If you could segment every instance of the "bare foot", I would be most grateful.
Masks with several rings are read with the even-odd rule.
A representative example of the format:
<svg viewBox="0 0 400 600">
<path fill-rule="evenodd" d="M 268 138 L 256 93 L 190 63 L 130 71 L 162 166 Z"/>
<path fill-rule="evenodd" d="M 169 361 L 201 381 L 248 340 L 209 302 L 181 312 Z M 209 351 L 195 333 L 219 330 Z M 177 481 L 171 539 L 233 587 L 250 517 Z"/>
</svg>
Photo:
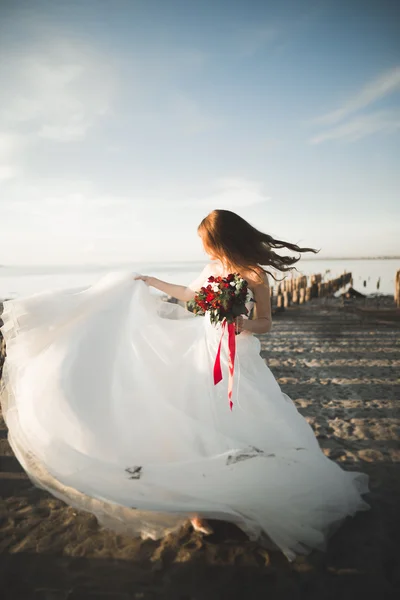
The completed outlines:
<svg viewBox="0 0 400 600">
<path fill-rule="evenodd" d="M 190 520 L 191 524 L 194 530 L 197 532 L 203 533 L 205 535 L 210 535 L 214 533 L 213 529 L 212 528 L 207 522 L 207 521 L 198 517 L 196 517 Z"/>
</svg>

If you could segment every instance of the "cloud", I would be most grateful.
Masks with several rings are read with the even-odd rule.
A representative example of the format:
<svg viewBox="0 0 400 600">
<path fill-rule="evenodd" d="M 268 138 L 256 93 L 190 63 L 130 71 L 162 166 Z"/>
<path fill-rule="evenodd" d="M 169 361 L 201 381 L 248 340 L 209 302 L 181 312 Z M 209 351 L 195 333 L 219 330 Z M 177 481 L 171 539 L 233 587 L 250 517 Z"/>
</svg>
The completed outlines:
<svg viewBox="0 0 400 600">
<path fill-rule="evenodd" d="M 89 131 L 101 117 L 110 112 L 114 88 L 114 79 L 106 59 L 92 48 L 76 40 L 70 40 L 57 35 L 54 31 L 51 36 L 45 36 L 44 40 L 32 42 L 30 53 L 10 50 L 8 56 L 4 56 L 0 68 L 0 85 L 2 89 L 2 108 L 0 112 L 0 122 L 11 131 L 18 132 L 30 137 L 51 139 L 60 142 L 70 142 L 84 139 Z"/>
<path fill-rule="evenodd" d="M 0 182 L 15 178 L 18 175 L 19 171 L 18 167 L 15 165 L 4 164 L 0 164 Z"/>
<path fill-rule="evenodd" d="M 1 259 L 3 263 L 73 263 L 96 260 L 108 262 L 132 256 L 132 244 L 144 246 L 147 231 L 142 219 L 142 207 L 130 196 L 109 195 L 99 192 L 94 185 L 87 181 L 74 181 L 53 179 L 39 179 L 35 183 L 22 181 L 18 178 L 10 182 L 7 194 L 0 197 L 0 209 L 2 228 L 0 243 Z"/>
<path fill-rule="evenodd" d="M 25 143 L 22 136 L 15 134 L 0 131 L 0 182 L 7 181 L 16 177 L 20 172 L 19 157 L 21 152 L 25 146 Z"/>
<path fill-rule="evenodd" d="M 70 237 L 85 235 L 97 237 L 102 237 L 110 232 L 114 235 L 120 235 L 125 228 L 127 220 L 132 219 L 137 222 L 139 218 L 137 206 L 131 197 L 105 195 L 96 193 L 95 189 L 87 182 L 77 182 L 73 184 L 67 181 L 56 180 L 49 182 L 40 181 L 35 185 L 17 183 L 11 188 L 8 199 L 2 202 L 2 215 L 22 229 L 29 227 L 38 231 L 45 231 L 57 236 Z"/>
<path fill-rule="evenodd" d="M 313 123 L 324 125 L 328 128 L 313 136 L 310 142 L 316 144 L 330 140 L 341 140 L 351 142 L 376 133 L 393 133 L 399 129 L 400 117 L 400 112 L 399 108 L 378 110 L 371 112 L 359 112 L 400 89 L 400 67 L 396 67 L 386 71 L 368 83 L 358 92 L 349 98 L 342 106 L 331 112 L 314 119 Z"/>
<path fill-rule="evenodd" d="M 14 154 L 20 150 L 24 143 L 23 138 L 19 135 L 7 132 L 0 132 L 0 160 Z"/>
<path fill-rule="evenodd" d="M 335 127 L 326 130 L 315 136 L 311 140 L 311 144 L 317 144 L 329 140 L 343 140 L 347 142 L 351 142 L 376 133 L 394 133 L 400 129 L 400 110 L 383 110 L 368 114 L 357 116 Z"/>
<path fill-rule="evenodd" d="M 376 78 L 369 82 L 358 92 L 352 96 L 339 108 L 325 115 L 319 117 L 314 120 L 315 123 L 327 124 L 327 125 L 339 122 L 350 115 L 362 109 L 363 109 L 394 92 L 400 89 L 400 66 L 386 71 Z"/>
<path fill-rule="evenodd" d="M 160 211 L 160 207 L 133 196 L 111 195 L 105 193 L 94 184 L 86 180 L 50 179 L 46 178 L 27 182 L 17 178 L 11 182 L 6 194 L 0 195 L 0 210 L 2 229 L 0 240 L 0 254 L 2 264 L 81 264 L 94 262 L 100 264 L 115 263 L 136 260 L 144 260 L 154 245 L 150 240 L 149 227 L 154 227 L 154 210 Z M 165 234 L 165 222 L 162 230 Z"/>
<path fill-rule="evenodd" d="M 265 202 L 271 199 L 263 192 L 263 186 L 260 182 L 239 178 L 221 178 L 212 185 L 209 193 L 201 197 L 197 196 L 191 197 L 175 202 L 178 206 L 185 206 L 195 208 L 202 208 L 210 210 L 217 209 L 233 209 L 246 207 Z"/>
</svg>

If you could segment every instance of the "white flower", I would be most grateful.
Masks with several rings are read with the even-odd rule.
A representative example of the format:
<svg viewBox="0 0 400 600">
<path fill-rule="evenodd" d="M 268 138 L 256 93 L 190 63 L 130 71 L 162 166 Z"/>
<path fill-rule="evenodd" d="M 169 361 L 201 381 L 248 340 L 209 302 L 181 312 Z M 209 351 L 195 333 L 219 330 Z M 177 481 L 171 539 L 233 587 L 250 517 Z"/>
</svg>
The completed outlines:
<svg viewBox="0 0 400 600">
<path fill-rule="evenodd" d="M 231 284 L 230 285 L 233 287 L 237 286 L 235 285 L 237 284 L 233 281 L 229 283 Z"/>
<path fill-rule="evenodd" d="M 219 291 L 219 287 L 217 283 L 216 285 L 215 282 L 212 286 L 212 290 L 215 292 L 218 292 Z"/>
</svg>

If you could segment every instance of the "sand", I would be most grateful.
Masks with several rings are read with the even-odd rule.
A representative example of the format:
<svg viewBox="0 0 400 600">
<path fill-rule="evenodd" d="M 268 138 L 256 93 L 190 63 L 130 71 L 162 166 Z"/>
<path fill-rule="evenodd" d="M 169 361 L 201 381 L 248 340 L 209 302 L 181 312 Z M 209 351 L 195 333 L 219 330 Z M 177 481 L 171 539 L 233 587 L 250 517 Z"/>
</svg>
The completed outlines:
<svg viewBox="0 0 400 600">
<path fill-rule="evenodd" d="M 216 534 L 205 539 L 186 526 L 179 533 L 157 542 L 132 539 L 101 529 L 92 515 L 78 512 L 32 486 L 13 455 L 8 443 L 5 422 L 0 422 L 0 588 L 4 599 L 68 600 L 114 600 L 171 598 L 178 600 L 295 599 L 400 598 L 400 447 L 399 442 L 400 408 L 400 325 L 398 321 L 382 322 L 339 309 L 339 305 L 315 301 L 308 305 L 294 308 L 274 316 L 273 332 L 262 337 L 262 354 L 285 392 L 289 394 L 314 429 L 324 452 L 345 468 L 365 471 L 371 476 L 371 494 L 367 497 L 373 509 L 348 520 L 331 539 L 326 553 L 315 552 L 290 564 L 279 552 L 267 552 L 249 541 L 234 526 L 214 522 Z"/>
</svg>

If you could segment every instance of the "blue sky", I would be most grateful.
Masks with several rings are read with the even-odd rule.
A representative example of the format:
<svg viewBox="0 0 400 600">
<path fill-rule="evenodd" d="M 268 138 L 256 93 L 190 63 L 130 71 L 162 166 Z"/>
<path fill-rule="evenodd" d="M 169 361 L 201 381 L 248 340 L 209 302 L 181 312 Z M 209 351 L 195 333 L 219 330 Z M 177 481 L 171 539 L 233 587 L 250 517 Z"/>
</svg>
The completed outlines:
<svg viewBox="0 0 400 600">
<path fill-rule="evenodd" d="M 295 242 L 321 248 L 320 256 L 359 256 L 400 254 L 400 45 L 398 31 L 400 8 L 394 0 L 359 1 L 145 0 L 38 0 L 34 2 L 3 0 L 0 5 L 0 87 L 3 96 L 0 111 L 0 264 L 112 263 L 122 261 L 195 260 L 204 257 L 196 233 L 197 224 L 212 208 L 230 208 L 267 233 Z"/>
</svg>

